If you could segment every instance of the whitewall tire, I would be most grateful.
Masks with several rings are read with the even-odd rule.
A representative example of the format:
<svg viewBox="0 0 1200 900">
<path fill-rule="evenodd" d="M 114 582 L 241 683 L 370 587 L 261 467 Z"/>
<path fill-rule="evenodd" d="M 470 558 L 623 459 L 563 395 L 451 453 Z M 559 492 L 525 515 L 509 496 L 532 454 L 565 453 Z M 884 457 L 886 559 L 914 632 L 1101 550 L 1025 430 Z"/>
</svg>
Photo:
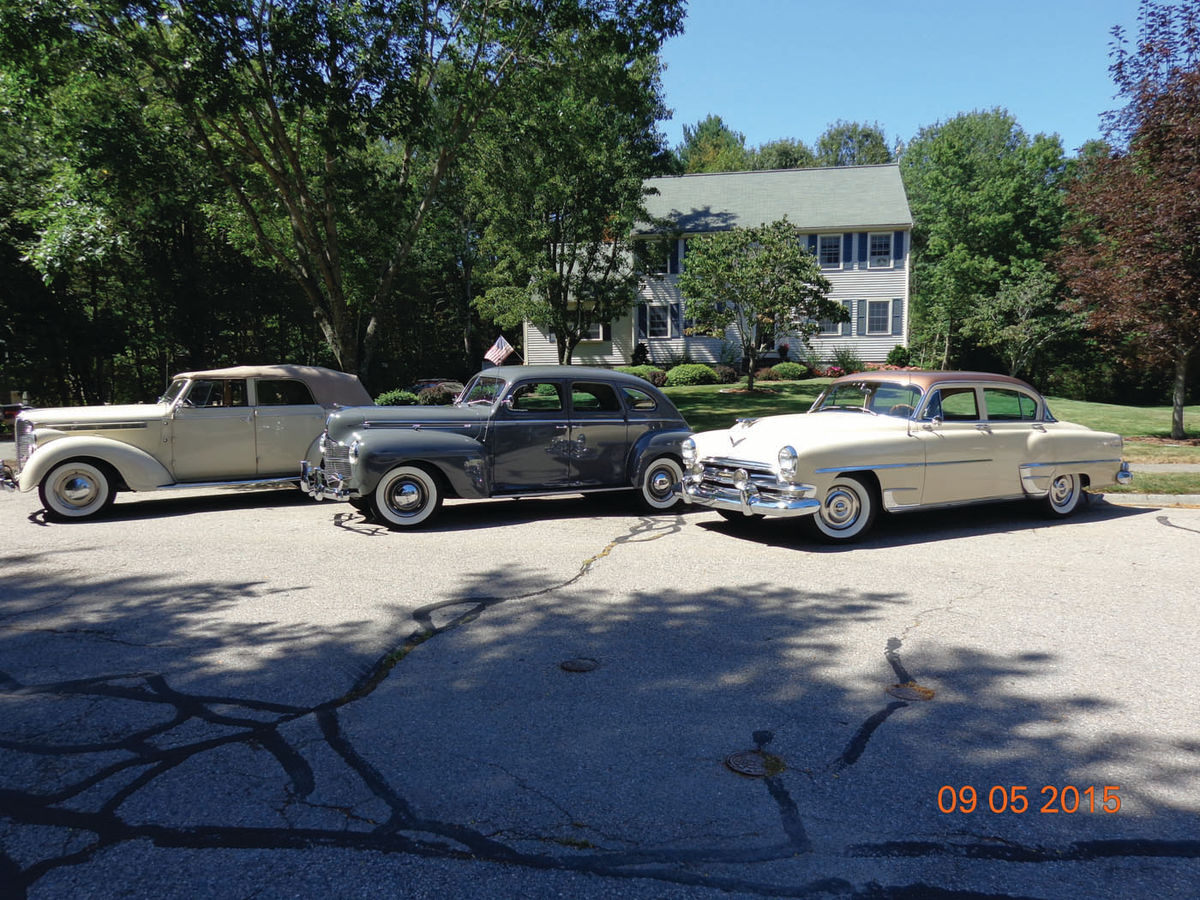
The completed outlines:
<svg viewBox="0 0 1200 900">
<path fill-rule="evenodd" d="M 648 464 L 641 475 L 639 492 L 642 505 L 648 510 L 658 512 L 669 510 L 682 500 L 674 492 L 674 486 L 682 481 L 683 473 L 681 465 L 671 457 L 659 457 Z"/>
<path fill-rule="evenodd" d="M 386 473 L 381 479 L 372 494 L 372 506 L 378 519 L 390 527 L 409 527 L 421 524 L 432 518 L 441 507 L 443 496 L 437 478 L 425 469 L 415 466 L 397 466 Z"/>
<path fill-rule="evenodd" d="M 829 542 L 850 542 L 858 539 L 869 531 L 875 520 L 878 506 L 873 488 L 866 480 L 854 475 L 845 475 L 838 478 L 829 488 L 822 499 L 820 508 L 809 520 L 811 527 L 820 538 Z"/>
<path fill-rule="evenodd" d="M 39 484 L 39 497 L 46 511 L 47 518 L 57 521 L 73 521 L 87 519 L 108 510 L 115 498 L 115 492 L 109 471 L 100 465 L 80 460 L 69 460 L 53 468 Z"/>
</svg>

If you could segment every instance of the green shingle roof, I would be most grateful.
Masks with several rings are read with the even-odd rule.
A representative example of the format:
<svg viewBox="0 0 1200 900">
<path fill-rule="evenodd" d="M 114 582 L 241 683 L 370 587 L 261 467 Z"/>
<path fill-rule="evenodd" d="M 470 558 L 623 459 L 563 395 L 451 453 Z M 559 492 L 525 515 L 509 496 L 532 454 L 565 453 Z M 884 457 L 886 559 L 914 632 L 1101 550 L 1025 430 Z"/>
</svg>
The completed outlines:
<svg viewBox="0 0 1200 900">
<path fill-rule="evenodd" d="M 866 166 L 702 174 L 653 178 L 645 183 L 657 191 L 644 199 L 651 217 L 671 220 L 680 233 L 694 233 L 757 226 L 786 218 L 805 231 L 841 231 L 912 227 L 912 218 L 898 165 Z"/>
</svg>

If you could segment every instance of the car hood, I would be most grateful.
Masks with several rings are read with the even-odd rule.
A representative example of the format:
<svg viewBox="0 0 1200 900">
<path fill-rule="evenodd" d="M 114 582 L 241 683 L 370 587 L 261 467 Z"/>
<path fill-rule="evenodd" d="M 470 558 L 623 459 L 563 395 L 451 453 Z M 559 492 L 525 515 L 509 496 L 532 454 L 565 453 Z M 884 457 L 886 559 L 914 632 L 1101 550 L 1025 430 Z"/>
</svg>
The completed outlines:
<svg viewBox="0 0 1200 900">
<path fill-rule="evenodd" d="M 163 403 L 103 406 L 94 406 L 51 408 L 37 408 L 23 411 L 20 418 L 25 421 L 32 422 L 35 427 L 59 428 L 63 426 L 73 425 L 92 426 L 130 421 L 145 422 L 160 419 L 168 413 L 169 407 Z"/>
<path fill-rule="evenodd" d="M 846 439 L 860 439 L 863 434 L 883 434 L 906 433 L 910 424 L 906 419 L 852 411 L 830 411 L 789 415 L 779 415 L 741 421 L 730 429 L 706 432 L 694 436 L 699 456 L 758 461 L 773 465 L 782 446 L 790 445 L 801 455 L 807 450 L 830 446 Z"/>
<path fill-rule="evenodd" d="M 433 428 L 484 424 L 490 416 L 491 407 L 483 404 L 475 406 L 375 406 L 346 408 L 332 413 L 328 419 L 328 430 L 333 437 L 362 428 L 427 426 Z"/>
</svg>

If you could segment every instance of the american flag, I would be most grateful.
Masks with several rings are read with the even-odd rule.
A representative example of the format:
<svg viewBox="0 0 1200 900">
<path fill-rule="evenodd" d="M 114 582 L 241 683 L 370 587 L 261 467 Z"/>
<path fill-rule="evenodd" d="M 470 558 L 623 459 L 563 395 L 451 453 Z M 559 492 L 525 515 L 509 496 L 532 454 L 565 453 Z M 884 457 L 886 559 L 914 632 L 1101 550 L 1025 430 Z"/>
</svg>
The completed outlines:
<svg viewBox="0 0 1200 900">
<path fill-rule="evenodd" d="M 496 365 L 500 365 L 505 359 L 514 352 L 514 349 L 505 338 L 501 335 L 496 340 L 492 346 L 483 357 L 488 361 Z"/>
</svg>

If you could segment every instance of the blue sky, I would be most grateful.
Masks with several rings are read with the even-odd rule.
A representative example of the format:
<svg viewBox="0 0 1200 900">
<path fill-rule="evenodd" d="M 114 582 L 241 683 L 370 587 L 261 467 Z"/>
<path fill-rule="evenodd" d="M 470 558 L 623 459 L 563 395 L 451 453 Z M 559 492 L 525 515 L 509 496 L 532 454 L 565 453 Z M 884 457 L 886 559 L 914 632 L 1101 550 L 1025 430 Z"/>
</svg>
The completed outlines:
<svg viewBox="0 0 1200 900">
<path fill-rule="evenodd" d="M 670 39 L 662 49 L 664 98 L 674 117 L 661 126 L 672 148 L 681 142 L 683 124 L 693 125 L 710 114 L 720 115 L 729 127 L 744 134 L 748 148 L 779 138 L 797 138 L 811 145 L 837 119 L 880 124 L 890 143 L 910 140 L 921 128 L 976 109 L 1006 108 L 1029 135 L 1058 133 L 1068 154 L 1102 133 L 1101 114 L 1120 105 L 1109 73 L 1112 27 L 1119 24 L 1136 36 L 1138 0 L 823 0 L 689 0 L 684 34 Z"/>
</svg>

